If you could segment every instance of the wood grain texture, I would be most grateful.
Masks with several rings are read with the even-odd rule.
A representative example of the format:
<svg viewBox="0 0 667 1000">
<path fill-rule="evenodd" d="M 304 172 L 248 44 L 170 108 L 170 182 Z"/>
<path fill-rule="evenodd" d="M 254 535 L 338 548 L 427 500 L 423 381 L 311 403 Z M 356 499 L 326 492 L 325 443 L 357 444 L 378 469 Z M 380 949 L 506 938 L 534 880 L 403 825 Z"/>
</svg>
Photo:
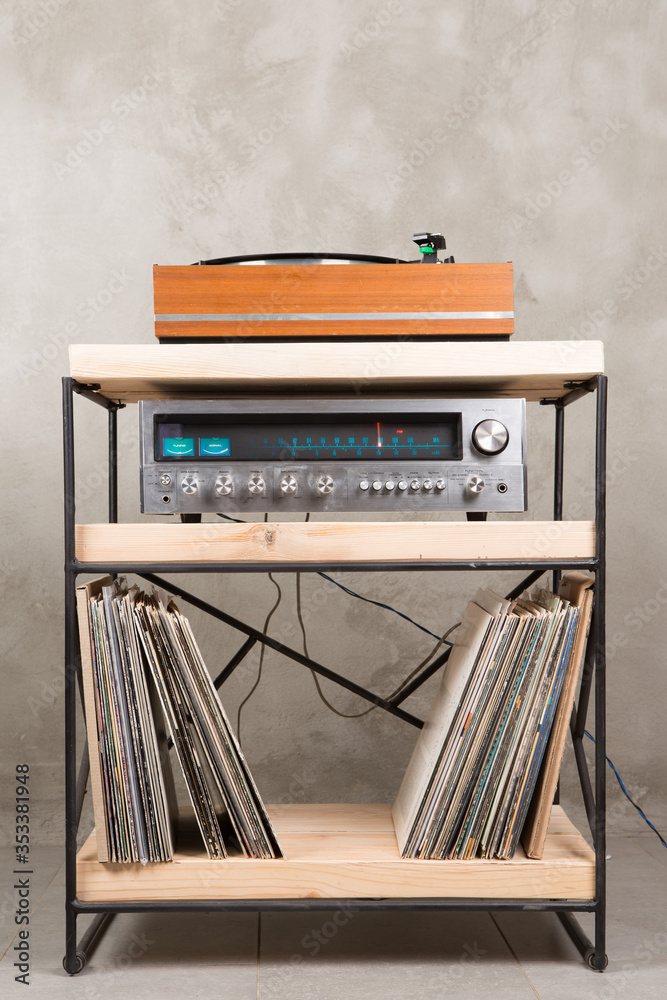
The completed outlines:
<svg viewBox="0 0 667 1000">
<path fill-rule="evenodd" d="M 379 337 L 393 335 L 512 335 L 514 327 L 513 318 L 428 320 L 423 318 L 396 320 L 380 317 L 372 321 L 293 320 L 267 321 L 253 319 L 219 322 L 170 322 L 157 319 L 162 315 L 230 314 L 239 316 L 336 313 L 445 312 L 513 312 L 513 286 L 512 263 L 498 264 L 458 264 L 442 266 L 365 264 L 323 266 L 303 265 L 239 266 L 154 266 L 153 273 L 157 337 L 196 337 L 317 336 L 334 337 L 343 335 Z"/>
<path fill-rule="evenodd" d="M 489 319 L 449 318 L 423 319 L 377 319 L 370 320 L 349 319 L 288 321 L 284 320 L 244 320 L 219 323 L 211 321 L 156 321 L 155 326 L 156 337 L 167 341 L 171 338 L 209 338 L 214 341 L 229 338 L 243 340 L 272 337 L 324 337 L 331 338 L 352 337 L 380 339 L 384 337 L 443 337 L 508 336 L 514 333 L 514 320 L 506 318 Z"/>
<path fill-rule="evenodd" d="M 217 563 L 221 564 L 286 563 L 340 564 L 365 562 L 374 563 L 421 561 L 446 565 L 450 561 L 544 560 L 591 559 L 595 553 L 595 529 L 592 521 L 536 522 L 532 521 L 446 522 L 311 522 L 295 522 L 238 524 L 226 523 L 181 524 L 173 522 L 164 524 L 81 524 L 76 527 L 76 558 L 83 563 Z"/>
<path fill-rule="evenodd" d="M 362 393 L 381 391 L 417 391 L 437 394 L 474 392 L 491 396 L 509 396 L 535 399 L 560 397 L 567 391 L 566 382 L 587 380 L 604 371 L 603 344 L 599 341 L 519 342 L 507 343 L 440 343 L 382 341 L 346 343 L 295 343 L 188 345 L 69 345 L 70 374 L 81 382 L 99 384 L 103 395 L 126 402 L 152 398 L 213 398 L 232 392 L 290 392 L 313 393 L 335 391 Z"/>
<path fill-rule="evenodd" d="M 328 805 L 298 804 L 267 807 L 286 856 L 281 860 L 229 859 L 211 862 L 202 852 L 176 853 L 173 863 L 140 865 L 103 864 L 97 861 L 94 832 L 79 852 L 77 866 L 78 897 L 84 901 L 305 898 L 502 898 L 535 899 L 549 898 L 592 899 L 595 889 L 595 868 L 593 852 L 559 807 L 555 807 L 542 861 L 528 860 L 519 847 L 514 860 L 423 861 L 400 858 L 388 804 Z"/>
</svg>

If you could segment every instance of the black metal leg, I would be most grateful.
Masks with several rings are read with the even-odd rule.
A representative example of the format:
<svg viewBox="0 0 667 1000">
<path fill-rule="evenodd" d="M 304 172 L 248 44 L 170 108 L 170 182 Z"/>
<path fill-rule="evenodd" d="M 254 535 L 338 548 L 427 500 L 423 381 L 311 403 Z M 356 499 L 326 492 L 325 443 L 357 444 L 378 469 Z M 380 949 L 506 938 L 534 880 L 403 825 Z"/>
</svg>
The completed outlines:
<svg viewBox="0 0 667 1000">
<path fill-rule="evenodd" d="M 564 452 L 564 406 L 557 401 L 555 408 L 554 489 L 554 521 L 562 521 L 563 501 Z M 558 593 L 562 572 L 558 569 L 553 571 L 552 587 L 553 593 Z"/>
<path fill-rule="evenodd" d="M 117 523 L 118 519 L 118 499 L 117 476 L 117 407 L 108 410 L 108 443 L 109 457 L 108 461 L 109 469 L 109 493 L 108 497 L 109 517 L 109 523 Z"/>
<path fill-rule="evenodd" d="M 596 830 L 595 848 L 596 852 L 596 894 L 597 906 L 595 916 L 595 952 L 589 962 L 592 968 L 602 971 L 607 964 L 606 947 L 606 706 L 606 634 L 605 627 L 606 579 L 605 553 L 606 543 L 606 452 L 607 420 L 607 377 L 598 375 L 596 418 L 596 543 L 597 550 L 596 591 L 595 597 L 597 610 L 594 639 L 595 661 L 595 740 Z"/>
<path fill-rule="evenodd" d="M 604 954 L 604 960 L 600 967 L 596 964 L 596 949 L 581 927 L 578 920 L 570 913 L 566 911 L 559 911 L 557 915 L 571 939 L 578 949 L 585 961 L 589 966 L 597 971 L 602 972 L 607 965 L 607 956 Z"/>
<path fill-rule="evenodd" d="M 66 883 L 66 952 L 63 965 L 68 973 L 73 974 L 80 970 L 76 945 L 76 913 L 73 906 L 76 895 L 77 792 L 76 755 L 76 646 L 77 628 L 75 598 L 76 575 L 71 567 L 74 559 L 74 527 L 75 505 L 73 403 L 72 380 L 67 378 L 63 380 L 64 507 L 65 569 L 65 765 Z"/>
</svg>

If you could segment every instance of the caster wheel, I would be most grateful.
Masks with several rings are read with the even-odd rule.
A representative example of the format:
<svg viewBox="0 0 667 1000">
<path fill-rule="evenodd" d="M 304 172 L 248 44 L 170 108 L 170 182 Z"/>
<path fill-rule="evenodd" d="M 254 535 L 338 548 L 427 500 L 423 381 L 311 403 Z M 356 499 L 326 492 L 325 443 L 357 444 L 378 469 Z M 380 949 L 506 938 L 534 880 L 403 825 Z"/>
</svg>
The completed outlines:
<svg viewBox="0 0 667 1000">
<path fill-rule="evenodd" d="M 67 969 L 66 962 L 66 958 L 63 958 L 63 968 L 70 975 L 76 975 L 84 970 L 86 963 L 86 954 L 80 951 L 77 951 L 75 959 L 75 969 L 71 972 Z"/>
<path fill-rule="evenodd" d="M 606 954 L 602 957 L 602 961 L 600 964 L 596 959 L 596 954 L 593 950 L 586 954 L 585 959 L 586 962 L 591 969 L 601 972 L 608 967 L 608 957 Z"/>
</svg>

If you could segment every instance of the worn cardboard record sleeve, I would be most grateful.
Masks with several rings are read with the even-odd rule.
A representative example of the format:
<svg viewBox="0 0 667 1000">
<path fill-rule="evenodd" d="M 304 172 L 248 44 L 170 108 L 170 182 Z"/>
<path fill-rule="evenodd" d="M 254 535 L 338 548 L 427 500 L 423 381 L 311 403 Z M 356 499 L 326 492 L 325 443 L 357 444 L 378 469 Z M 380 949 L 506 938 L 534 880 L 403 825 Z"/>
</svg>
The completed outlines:
<svg viewBox="0 0 667 1000">
<path fill-rule="evenodd" d="M 534 859 L 542 858 L 555 793 L 557 785 L 571 716 L 582 673 L 590 627 L 593 603 L 593 578 L 580 572 L 570 572 L 563 576 L 559 592 L 561 597 L 580 608 L 580 615 L 567 674 L 564 681 L 556 713 L 540 773 L 521 836 L 521 842 L 527 856 Z"/>
<path fill-rule="evenodd" d="M 76 591 L 78 623 L 79 627 L 84 711 L 87 735 L 90 766 L 90 781 L 99 861 L 104 862 L 111 860 L 103 771 L 103 747 L 98 727 L 91 632 L 88 614 L 88 606 L 90 599 L 101 594 L 102 588 L 112 583 L 111 576 L 103 576 L 78 587 Z"/>
</svg>

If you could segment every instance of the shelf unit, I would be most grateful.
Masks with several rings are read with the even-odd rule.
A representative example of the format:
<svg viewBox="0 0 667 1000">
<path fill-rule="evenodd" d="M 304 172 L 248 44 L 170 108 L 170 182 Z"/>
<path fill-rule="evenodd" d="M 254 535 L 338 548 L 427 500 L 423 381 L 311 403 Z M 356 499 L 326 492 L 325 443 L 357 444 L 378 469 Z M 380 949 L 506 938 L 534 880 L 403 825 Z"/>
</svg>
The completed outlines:
<svg viewBox="0 0 667 1000">
<path fill-rule="evenodd" d="M 468 343 L 375 343 L 301 344 L 297 361 L 289 344 L 233 344 L 137 347 L 71 346 L 71 376 L 63 380 L 65 503 L 66 644 L 66 972 L 81 972 L 89 952 L 113 913 L 159 910 L 250 910 L 355 908 L 359 909 L 554 910 L 592 969 L 605 968 L 605 517 L 606 383 L 600 342 Z M 287 857 L 274 861 L 234 858 L 210 862 L 202 850 L 181 850 L 171 864 L 125 865 L 98 862 L 93 834 L 77 854 L 77 834 L 89 771 L 85 741 L 78 775 L 76 759 L 76 692 L 80 677 L 75 592 L 78 573 L 134 573 L 166 588 L 247 636 L 244 643 L 214 681 L 220 687 L 258 641 L 354 692 L 416 728 L 424 723 L 400 706 L 442 664 L 447 654 L 437 658 L 398 696 L 388 701 L 154 574 L 161 573 L 313 571 L 313 567 L 332 570 L 528 570 L 513 595 L 550 570 L 556 587 L 563 569 L 586 569 L 596 574 L 596 601 L 581 688 L 571 727 L 576 761 L 594 849 L 590 848 L 559 806 L 554 806 L 543 860 L 528 860 L 519 848 L 514 860 L 422 861 L 400 858 L 388 805 L 297 805 L 268 807 Z M 490 396 L 523 396 L 555 408 L 554 513 L 553 521 L 421 522 L 336 522 L 225 524 L 117 524 L 117 409 L 141 398 L 216 398 L 228 393 L 310 392 L 396 392 L 447 396 L 470 392 Z M 75 393 L 108 409 L 109 517 L 105 524 L 75 524 L 74 403 Z M 596 396 L 595 521 L 563 521 L 564 417 L 566 407 L 593 392 Z M 595 774 L 590 777 L 582 743 L 592 693 L 595 711 Z M 588 940 L 574 915 L 584 910 L 595 914 L 595 941 Z M 77 915 L 97 914 L 85 936 L 77 944 Z"/>
</svg>

